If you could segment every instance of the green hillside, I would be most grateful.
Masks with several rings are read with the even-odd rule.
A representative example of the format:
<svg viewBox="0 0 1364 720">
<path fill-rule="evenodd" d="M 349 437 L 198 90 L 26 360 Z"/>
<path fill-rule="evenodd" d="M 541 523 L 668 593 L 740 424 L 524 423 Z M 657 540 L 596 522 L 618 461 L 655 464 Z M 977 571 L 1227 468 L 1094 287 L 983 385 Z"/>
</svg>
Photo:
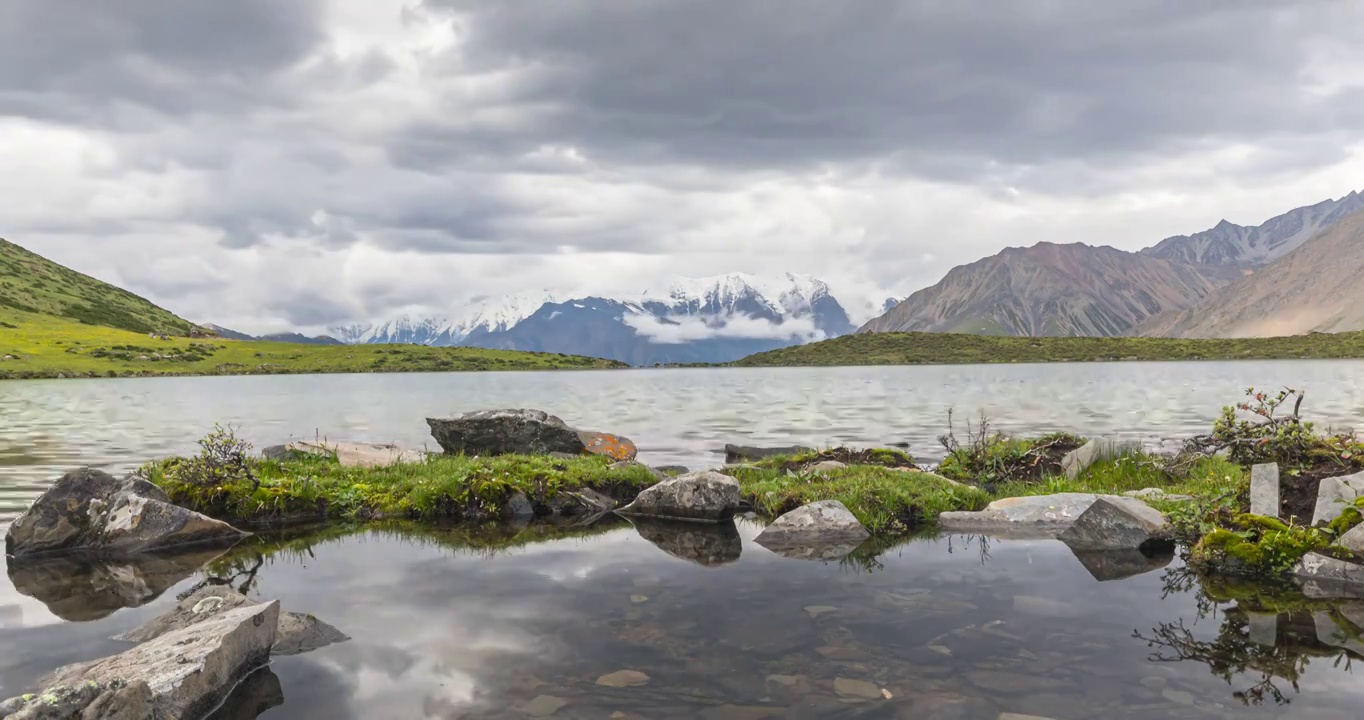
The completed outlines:
<svg viewBox="0 0 1364 720">
<path fill-rule="evenodd" d="M 130 292 L 64 267 L 0 238 L 0 307 L 17 311 L 62 317 L 84 324 L 111 327 L 144 334 L 157 333 L 188 336 L 195 325 Z"/>
<path fill-rule="evenodd" d="M 864 333 L 756 354 L 732 363 L 737 366 L 822 366 L 1062 362 L 1144 360 L 1322 359 L 1364 358 L 1364 332 L 1247 339 L 1181 339 L 1113 337 L 1009 337 L 938 333 Z"/>
</svg>

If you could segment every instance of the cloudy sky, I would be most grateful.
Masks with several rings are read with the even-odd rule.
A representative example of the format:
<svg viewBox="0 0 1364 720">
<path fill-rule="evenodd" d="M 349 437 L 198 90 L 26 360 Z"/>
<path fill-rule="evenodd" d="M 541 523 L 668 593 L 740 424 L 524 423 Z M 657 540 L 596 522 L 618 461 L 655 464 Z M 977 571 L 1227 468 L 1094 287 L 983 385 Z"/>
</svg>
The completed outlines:
<svg viewBox="0 0 1364 720">
<path fill-rule="evenodd" d="M 475 296 L 546 287 L 568 294 L 640 289 L 670 274 L 794 271 L 816 274 L 853 301 L 903 294 L 935 282 L 951 267 L 1011 246 L 1076 241 L 1134 249 L 1227 220 L 1246 224 L 1364 186 L 1364 3 L 1353 1 L 1016 0 L 1007 3 L 946 0 L 488 0 L 0 0 L 0 235 L 68 265 L 138 292 L 192 319 L 257 331 L 308 329 L 411 312 L 446 310 Z"/>
</svg>

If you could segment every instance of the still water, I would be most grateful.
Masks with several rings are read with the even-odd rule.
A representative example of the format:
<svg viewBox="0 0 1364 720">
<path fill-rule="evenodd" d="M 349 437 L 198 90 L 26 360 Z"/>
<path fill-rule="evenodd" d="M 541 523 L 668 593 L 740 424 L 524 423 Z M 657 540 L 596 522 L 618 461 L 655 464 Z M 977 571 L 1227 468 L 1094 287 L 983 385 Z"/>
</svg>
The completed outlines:
<svg viewBox="0 0 1364 720">
<path fill-rule="evenodd" d="M 1246 387 L 1275 388 L 1290 384 L 1308 391 L 1304 412 L 1325 425 L 1364 426 L 1364 361 L 1276 361 L 1272 362 L 1138 363 L 783 369 L 649 370 L 588 372 L 282 376 L 0 382 L 0 523 L 10 519 L 63 470 L 84 464 L 122 472 L 155 457 L 192 451 L 195 441 L 219 422 L 232 424 L 259 447 L 299 437 L 398 442 L 412 447 L 433 446 L 424 417 L 494 407 L 537 407 L 559 415 L 572 425 L 624 434 L 638 443 L 642 462 L 703 467 L 718 462 L 725 442 L 825 445 L 909 443 L 911 453 L 930 461 L 938 458 L 948 410 L 954 408 L 958 424 L 985 411 L 999 429 L 1020 432 L 1062 430 L 1136 438 L 1153 443 L 1206 431 L 1221 406 L 1239 401 Z"/>
<path fill-rule="evenodd" d="M 174 605 L 175 595 L 206 575 L 222 578 L 259 599 L 279 598 L 283 609 L 316 614 L 352 638 L 299 656 L 280 657 L 235 696 L 219 717 L 335 720 L 345 718 L 897 718 L 935 720 L 1281 718 L 1287 720 L 1341 720 L 1360 717 L 1364 688 L 1351 663 L 1360 658 L 1364 600 L 1336 599 L 1278 608 L 1248 588 L 1205 588 L 1181 573 L 1178 560 L 1076 555 L 1056 540 L 993 540 L 955 536 L 916 539 L 895 547 L 871 547 L 844 561 L 814 562 L 778 556 L 751 542 L 758 526 L 633 526 L 618 520 L 587 528 L 481 532 L 460 528 L 342 533 L 254 541 L 215 560 L 211 553 L 132 566 L 10 565 L 0 601 L 0 695 L 17 693 L 57 665 L 105 656 L 128 648 L 110 639 Z M 624 670 L 633 682 L 611 686 Z"/>
</svg>

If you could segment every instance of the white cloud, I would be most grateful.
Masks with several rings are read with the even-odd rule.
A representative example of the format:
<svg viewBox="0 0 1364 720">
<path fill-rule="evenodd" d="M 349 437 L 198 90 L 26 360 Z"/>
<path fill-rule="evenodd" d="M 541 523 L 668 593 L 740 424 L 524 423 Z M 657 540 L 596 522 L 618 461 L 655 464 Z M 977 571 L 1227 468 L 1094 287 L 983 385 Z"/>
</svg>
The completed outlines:
<svg viewBox="0 0 1364 720">
<path fill-rule="evenodd" d="M 658 318 L 651 315 L 625 315 L 624 323 L 655 344 L 677 344 L 719 338 L 744 339 L 765 339 L 798 340 L 804 342 L 824 339 L 824 333 L 815 327 L 813 319 L 808 317 L 786 318 L 779 322 L 742 314 L 734 314 L 730 316 L 702 318 L 691 316 L 673 316 Z"/>
</svg>

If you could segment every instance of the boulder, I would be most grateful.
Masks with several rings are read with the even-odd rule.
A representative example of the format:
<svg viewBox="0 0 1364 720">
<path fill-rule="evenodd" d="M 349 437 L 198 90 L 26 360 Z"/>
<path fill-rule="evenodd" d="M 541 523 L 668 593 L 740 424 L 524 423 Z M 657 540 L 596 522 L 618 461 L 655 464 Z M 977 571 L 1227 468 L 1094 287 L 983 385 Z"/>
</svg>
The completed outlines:
<svg viewBox="0 0 1364 720">
<path fill-rule="evenodd" d="M 1312 522 L 1314 526 L 1327 524 L 1339 517 L 1346 505 L 1353 503 L 1364 490 L 1364 471 L 1353 475 L 1322 479 L 1318 487 L 1318 493 Z"/>
<path fill-rule="evenodd" d="M 1280 510 L 1280 475 L 1277 463 L 1265 463 L 1252 466 L 1251 471 L 1250 496 L 1250 510 L 1251 514 L 1275 518 L 1279 518 Z"/>
<path fill-rule="evenodd" d="M 1306 554 L 1292 570 L 1293 575 L 1303 580 L 1318 581 L 1333 583 L 1360 584 L 1364 582 L 1364 565 L 1348 562 L 1314 552 Z"/>
<path fill-rule="evenodd" d="M 836 500 L 826 500 L 807 504 L 777 518 L 758 535 L 754 541 L 766 548 L 794 545 L 811 546 L 822 544 L 860 543 L 870 537 L 870 533 L 842 503 Z"/>
<path fill-rule="evenodd" d="M 629 439 L 611 434 L 576 430 L 568 426 L 562 419 L 539 410 L 527 409 L 505 409 L 472 412 L 450 418 L 426 418 L 433 436 L 447 454 L 490 456 L 509 454 L 545 455 L 576 457 L 586 453 L 603 455 L 614 460 L 633 460 L 636 455 L 636 447 Z"/>
<path fill-rule="evenodd" d="M 640 537 L 672 556 L 700 566 L 711 567 L 734 563 L 739 560 L 742 550 L 742 539 L 733 522 L 707 523 L 683 522 L 637 518 L 632 523 Z"/>
<path fill-rule="evenodd" d="M 1364 524 L 1360 524 L 1344 533 L 1337 541 L 1338 545 L 1358 555 L 1364 557 Z"/>
<path fill-rule="evenodd" d="M 426 462 L 427 453 L 417 450 L 405 450 L 394 444 L 320 441 L 294 441 L 285 445 L 269 447 L 262 451 L 262 456 L 268 459 L 283 460 L 299 456 L 335 457 L 342 467 L 361 467 L 365 468 L 384 467 L 399 464 L 416 464 Z"/>
<path fill-rule="evenodd" d="M 124 557 L 141 553 L 195 545 L 232 545 L 249 534 L 222 522 L 170 503 L 164 492 L 149 482 L 132 477 L 119 479 L 99 470 L 81 468 L 64 475 L 10 526 L 6 539 L 6 554 L 17 557 L 30 557 L 75 552 L 114 557 Z"/>
<path fill-rule="evenodd" d="M 734 478 L 712 471 L 701 471 L 668 479 L 641 492 L 635 501 L 617 511 L 622 514 L 708 522 L 716 522 L 731 517 L 742 501 L 739 483 Z"/>
<path fill-rule="evenodd" d="M 206 585 L 183 597 L 174 608 L 135 629 L 114 637 L 114 640 L 139 643 L 149 641 L 170 633 L 179 631 L 244 607 L 250 607 L 260 604 L 224 585 Z M 272 655 L 293 655 L 311 651 L 332 644 L 346 641 L 350 638 L 335 628 L 311 615 L 285 612 L 280 611 Z"/>
<path fill-rule="evenodd" d="M 1097 499 L 1067 528 L 1057 538 L 1075 550 L 1111 550 L 1136 549 L 1154 543 L 1169 544 L 1173 536 L 1173 529 L 1164 514 L 1135 499 L 1125 498 L 1121 504 L 1101 497 Z"/>
<path fill-rule="evenodd" d="M 731 444 L 725 444 L 726 464 L 760 460 L 769 457 L 784 455 L 793 455 L 806 452 L 813 452 L 813 448 L 801 446 L 771 447 L 763 447 L 743 446 Z"/>
<path fill-rule="evenodd" d="M 221 704 L 241 681 L 267 663 L 275 637 L 278 618 L 278 602 L 238 608 L 183 629 L 168 633 L 120 654 L 96 661 L 63 667 L 46 677 L 41 685 L 48 688 L 102 686 L 106 688 L 136 688 L 131 694 L 125 693 L 122 703 L 149 702 L 153 712 L 139 717 L 201 718 Z M 106 690 L 90 702 L 97 703 L 105 696 Z M 74 715 L 71 717 L 105 717 L 101 715 Z M 145 684 L 150 695 L 137 686 Z M 109 698 L 104 702 L 113 703 L 116 698 Z"/>
<path fill-rule="evenodd" d="M 158 598 L 166 591 L 223 554 L 223 550 L 196 548 L 171 554 L 159 553 L 121 559 L 89 558 L 71 555 L 20 559 L 12 557 L 7 564 L 9 578 L 17 591 L 40 601 L 56 616 L 72 622 L 84 622 L 104 618 L 123 608 L 140 607 Z"/>
<path fill-rule="evenodd" d="M 154 720 L 153 694 L 145 681 L 127 682 L 116 680 L 109 683 L 87 682 L 74 685 L 61 685 L 48 688 L 43 692 L 12 698 L 0 704 L 0 718 L 7 720 L 81 720 L 87 718 L 105 720 Z"/>
<path fill-rule="evenodd" d="M 1068 478 L 1073 480 L 1094 464 L 1103 460 L 1113 459 L 1142 451 L 1142 443 L 1138 441 L 1107 438 L 1092 438 L 1080 447 L 1066 454 L 1062 460 L 1062 468 Z"/>
<path fill-rule="evenodd" d="M 1080 493 L 1060 493 L 1051 495 L 1006 498 L 994 501 L 981 511 L 946 512 L 939 515 L 939 526 L 945 531 L 1000 533 L 1041 537 L 1053 536 L 1065 530 L 1099 498 L 1103 498 L 1120 506 L 1127 505 L 1147 507 L 1142 501 L 1121 496 Z"/>
</svg>

